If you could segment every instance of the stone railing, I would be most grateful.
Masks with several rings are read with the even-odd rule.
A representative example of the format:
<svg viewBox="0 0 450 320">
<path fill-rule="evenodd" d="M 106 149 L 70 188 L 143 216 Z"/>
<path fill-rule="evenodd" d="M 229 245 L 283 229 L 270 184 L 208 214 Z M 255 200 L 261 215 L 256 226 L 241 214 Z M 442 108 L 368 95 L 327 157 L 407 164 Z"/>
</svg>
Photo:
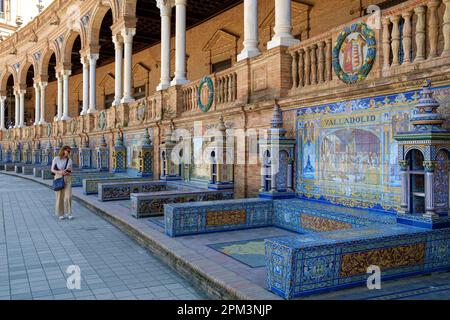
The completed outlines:
<svg viewBox="0 0 450 320">
<path fill-rule="evenodd" d="M 450 0 L 412 0 L 392 7 L 375 14 L 366 16 L 332 29 L 328 32 L 306 40 L 295 46 L 288 48 L 292 58 L 291 77 L 291 88 L 289 95 L 306 94 L 310 92 L 348 86 L 338 78 L 333 67 L 333 54 L 339 36 L 344 29 L 359 21 L 365 22 L 373 31 L 376 43 L 376 55 L 370 73 L 360 80 L 375 82 L 391 76 L 405 75 L 414 70 L 447 66 L 450 62 Z"/>
<path fill-rule="evenodd" d="M 234 103 L 237 99 L 237 74 L 232 66 L 232 68 L 216 73 L 209 75 L 213 83 L 214 97 L 213 103 L 211 107 L 213 110 L 219 106 Z M 181 113 L 189 112 L 194 112 L 199 110 L 198 101 L 198 90 L 201 80 L 201 79 L 185 84 L 181 89 L 182 101 Z"/>
<path fill-rule="evenodd" d="M 290 50 L 290 53 L 292 57 L 292 89 L 294 89 L 321 84 L 332 80 L 332 35 L 328 33 L 307 40 Z"/>
<path fill-rule="evenodd" d="M 382 50 L 383 54 L 382 69 L 382 76 L 388 76 L 403 73 L 419 68 L 425 68 L 448 64 L 447 59 L 440 59 L 450 57 L 450 0 L 423 0 L 421 1 L 410 1 L 387 10 L 383 11 L 382 20 Z"/>
</svg>

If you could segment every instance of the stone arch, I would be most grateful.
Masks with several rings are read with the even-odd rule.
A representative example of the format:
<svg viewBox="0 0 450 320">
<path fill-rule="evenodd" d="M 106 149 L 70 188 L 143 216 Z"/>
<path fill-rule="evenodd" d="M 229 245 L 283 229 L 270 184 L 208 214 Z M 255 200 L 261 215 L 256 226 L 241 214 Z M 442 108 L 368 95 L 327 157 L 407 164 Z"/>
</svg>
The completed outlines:
<svg viewBox="0 0 450 320">
<path fill-rule="evenodd" d="M 81 48 L 84 49 L 85 47 L 86 41 L 86 37 L 85 32 L 81 31 L 83 30 L 77 30 L 73 29 L 68 31 L 64 38 L 65 38 L 65 40 L 62 46 L 62 51 L 61 49 L 62 57 L 62 62 L 65 63 L 70 63 L 72 54 L 73 47 L 78 36 L 79 38 L 80 36 L 81 44 Z"/>
<path fill-rule="evenodd" d="M 53 47 L 52 47 L 48 49 L 47 49 L 45 53 L 43 55 L 41 59 L 41 61 L 40 68 L 38 73 L 39 75 L 44 77 L 48 77 L 48 71 L 50 60 L 53 54 L 55 54 L 56 62 L 61 61 L 57 50 Z"/>
<path fill-rule="evenodd" d="M 88 45 L 93 46 L 99 46 L 100 30 L 101 26 L 104 18 L 108 11 L 112 10 L 113 24 L 117 21 L 118 17 L 117 10 L 117 5 L 112 4 L 117 1 L 112 0 L 108 0 L 98 4 L 95 8 L 89 22 L 88 33 Z"/>
<path fill-rule="evenodd" d="M 13 76 L 14 83 L 16 86 L 19 82 L 18 81 L 18 77 L 14 69 L 10 66 L 6 66 L 5 68 L 6 72 L 2 75 L 0 82 L 0 91 L 2 92 L 6 92 L 7 88 L 7 84 L 8 80 L 11 75 Z"/>
<path fill-rule="evenodd" d="M 36 72 L 38 69 L 38 65 L 37 67 L 36 62 L 28 57 L 21 63 L 21 66 L 18 72 L 18 78 L 17 76 L 18 84 L 20 84 L 21 85 L 26 83 L 27 78 L 27 74 L 30 67 L 33 66 L 34 70 L 34 75 L 36 78 Z"/>
</svg>

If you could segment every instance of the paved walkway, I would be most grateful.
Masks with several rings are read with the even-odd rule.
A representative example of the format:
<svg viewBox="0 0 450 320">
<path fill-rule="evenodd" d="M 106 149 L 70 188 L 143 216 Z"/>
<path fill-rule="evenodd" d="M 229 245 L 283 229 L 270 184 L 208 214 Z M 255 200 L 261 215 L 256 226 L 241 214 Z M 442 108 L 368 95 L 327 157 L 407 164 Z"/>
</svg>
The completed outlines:
<svg viewBox="0 0 450 320">
<path fill-rule="evenodd" d="M 162 262 L 142 248 L 115 227 L 78 204 L 74 202 L 74 212 L 76 219 L 69 221 L 58 221 L 54 215 L 54 194 L 45 187 L 33 182 L 19 178 L 4 175 L 0 175 L 0 300 L 17 299 L 206 299 L 204 295 L 193 288 L 190 284 Z M 68 290 L 66 279 L 71 275 L 65 272 L 70 265 L 79 265 L 81 272 L 81 290 Z"/>
</svg>

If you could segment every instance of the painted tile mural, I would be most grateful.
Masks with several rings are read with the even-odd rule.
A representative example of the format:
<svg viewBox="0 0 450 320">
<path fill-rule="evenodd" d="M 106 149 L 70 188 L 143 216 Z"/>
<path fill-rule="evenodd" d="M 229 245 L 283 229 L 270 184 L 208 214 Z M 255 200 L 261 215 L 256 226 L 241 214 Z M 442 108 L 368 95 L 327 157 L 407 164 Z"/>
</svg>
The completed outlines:
<svg viewBox="0 0 450 320">
<path fill-rule="evenodd" d="M 397 211 L 400 201 L 400 169 L 398 165 L 398 144 L 393 138 L 396 133 L 409 130 L 409 120 L 419 97 L 419 90 L 404 93 L 358 99 L 299 109 L 297 113 L 298 120 L 297 125 L 298 156 L 297 171 L 297 191 L 300 196 L 318 199 L 349 206 Z M 434 89 L 434 96 L 441 104 L 441 110 L 449 120 L 450 87 L 442 87 Z"/>
<path fill-rule="evenodd" d="M 139 147 L 141 144 L 144 131 L 140 132 L 130 132 L 124 133 L 124 144 L 127 150 L 127 157 L 126 161 L 128 170 L 129 169 L 139 170 Z M 154 141 L 153 136 L 153 130 L 149 128 L 150 141 Z"/>
</svg>

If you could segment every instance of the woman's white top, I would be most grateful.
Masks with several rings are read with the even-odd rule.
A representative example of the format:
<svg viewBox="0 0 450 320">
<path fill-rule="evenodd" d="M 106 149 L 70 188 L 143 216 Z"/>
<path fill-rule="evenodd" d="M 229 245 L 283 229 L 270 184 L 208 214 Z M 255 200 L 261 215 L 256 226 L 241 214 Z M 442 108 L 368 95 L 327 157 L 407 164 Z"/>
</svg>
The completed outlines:
<svg viewBox="0 0 450 320">
<path fill-rule="evenodd" d="M 52 169 L 55 169 L 55 164 L 58 170 L 64 170 L 64 169 L 67 159 L 62 159 L 58 156 L 54 158 L 52 162 Z M 69 158 L 66 168 L 67 169 L 72 169 L 72 160 Z"/>
</svg>

